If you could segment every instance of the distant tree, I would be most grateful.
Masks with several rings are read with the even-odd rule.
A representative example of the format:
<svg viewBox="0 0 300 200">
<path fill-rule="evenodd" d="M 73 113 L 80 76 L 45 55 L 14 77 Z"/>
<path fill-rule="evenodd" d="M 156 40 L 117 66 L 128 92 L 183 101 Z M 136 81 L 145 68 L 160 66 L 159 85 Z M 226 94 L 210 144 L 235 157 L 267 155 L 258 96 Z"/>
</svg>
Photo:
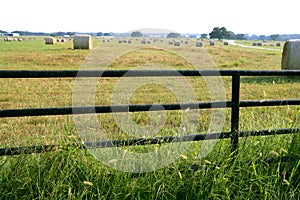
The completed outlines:
<svg viewBox="0 0 300 200">
<path fill-rule="evenodd" d="M 139 31 L 135 31 L 131 33 L 131 37 L 143 37 L 143 34 Z"/>
<path fill-rule="evenodd" d="M 266 40 L 267 38 L 267 36 L 263 35 L 259 35 L 258 38 L 260 40 Z"/>
<path fill-rule="evenodd" d="M 272 34 L 274 35 L 270 35 L 271 40 L 276 41 L 280 40 L 280 35 L 278 34 Z"/>
<path fill-rule="evenodd" d="M 208 34 L 202 34 L 201 33 L 200 38 L 205 39 L 206 39 L 208 38 Z"/>
<path fill-rule="evenodd" d="M 252 40 L 258 40 L 258 36 L 254 34 L 252 35 L 251 35 L 249 39 Z"/>
<path fill-rule="evenodd" d="M 236 34 L 235 36 L 234 32 L 230 31 L 228 31 L 228 36 L 229 34 L 228 39 L 236 39 Z"/>
<path fill-rule="evenodd" d="M 103 33 L 102 32 L 98 32 L 96 35 L 99 37 L 103 36 Z"/>
<path fill-rule="evenodd" d="M 104 33 L 104 36 L 110 36 L 110 33 Z"/>
<path fill-rule="evenodd" d="M 220 27 L 215 27 L 211 33 L 209 33 L 210 38 L 213 39 L 220 39 L 218 40 L 225 39 L 229 39 L 230 35 L 230 32 L 224 27 L 218 28 Z"/>
<path fill-rule="evenodd" d="M 246 40 L 247 39 L 245 34 L 237 34 L 236 37 L 237 40 Z"/>
<path fill-rule="evenodd" d="M 8 32 L 0 30 L 0 33 L 4 34 Z"/>
<path fill-rule="evenodd" d="M 198 37 L 194 34 L 190 35 L 189 34 L 189 38 L 194 38 Z"/>
<path fill-rule="evenodd" d="M 226 31 L 228 30 L 224 27 L 221 27 L 220 30 L 221 36 L 222 38 L 220 39 L 228 39 L 229 37 L 229 31 Z"/>
<path fill-rule="evenodd" d="M 169 33 L 167 36 L 167 38 L 177 38 L 181 35 L 178 33 Z"/>
<path fill-rule="evenodd" d="M 220 28 L 219 27 L 215 27 L 211 33 L 209 33 L 209 36 L 211 39 L 216 38 L 220 39 L 221 37 Z"/>
</svg>

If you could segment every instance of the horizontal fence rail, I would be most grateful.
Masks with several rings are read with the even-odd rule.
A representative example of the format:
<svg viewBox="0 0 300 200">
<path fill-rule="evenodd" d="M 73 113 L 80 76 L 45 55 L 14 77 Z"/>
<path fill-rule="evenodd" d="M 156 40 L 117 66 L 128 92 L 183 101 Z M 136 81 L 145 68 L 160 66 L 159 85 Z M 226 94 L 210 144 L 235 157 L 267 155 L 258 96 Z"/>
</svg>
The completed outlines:
<svg viewBox="0 0 300 200">
<path fill-rule="evenodd" d="M 162 104 L 132 105 L 134 104 L 128 105 L 106 106 L 98 106 L 76 107 L 48 108 L 43 108 L 21 109 L 14 109 L 0 110 L 0 117 L 14 117 L 37 116 L 60 115 L 86 114 L 97 113 L 109 113 L 113 112 L 115 113 L 122 112 L 126 112 L 157 111 L 172 110 L 199 109 L 222 108 L 232 108 L 233 106 L 232 102 L 228 101 L 222 102 L 206 102 L 202 103 L 172 104 Z M 277 106 L 300 105 L 300 100 L 264 100 L 262 101 L 240 101 L 239 107 L 256 107 Z"/>
<path fill-rule="evenodd" d="M 124 112 L 158 111 L 165 110 L 207 109 L 214 108 L 231 108 L 231 131 L 227 132 L 203 134 L 192 134 L 179 137 L 168 136 L 152 138 L 142 138 L 126 140 L 119 140 L 92 142 L 86 142 L 84 148 L 106 148 L 114 146 L 124 146 L 157 144 L 175 142 L 184 142 L 231 138 L 232 152 L 237 152 L 238 142 L 239 137 L 256 136 L 262 136 L 278 134 L 300 133 L 300 128 L 291 128 L 267 130 L 249 131 L 239 131 L 239 109 L 242 107 L 256 107 L 277 106 L 300 105 L 300 99 L 280 100 L 262 100 L 240 101 L 240 81 L 241 76 L 291 76 L 300 77 L 300 70 L 293 70 L 271 71 L 264 70 L 260 71 L 252 70 L 179 70 L 145 70 L 141 71 L 129 70 L 107 70 L 103 71 L 99 70 L 78 71 L 74 70 L 61 71 L 15 70 L 0 70 L 0 78 L 70 78 L 114 77 L 140 77 L 159 76 L 163 77 L 178 76 L 227 76 L 232 77 L 232 96 L 231 101 L 217 102 L 204 102 L 192 103 L 170 104 L 123 105 L 101 106 L 66 107 L 56 108 L 40 108 L 10 109 L 0 110 L 0 118 L 20 117 L 31 116 L 66 115 L 82 114 L 101 113 Z M 0 148 L 0 156 L 25 154 L 46 152 L 55 150 L 59 146 L 53 145 L 43 145 L 39 146 L 20 147 L 4 148 Z"/>
<path fill-rule="evenodd" d="M 164 76 L 164 77 L 171 76 L 176 76 L 180 75 L 185 76 L 233 76 L 239 74 L 239 76 L 299 76 L 300 70 L 282 70 L 278 71 L 266 70 L 79 70 L 81 71 L 73 70 L 25 70 L 0 70 L 0 78 L 64 78 L 87 77 L 121 77 L 126 76 L 131 77 Z"/>
</svg>

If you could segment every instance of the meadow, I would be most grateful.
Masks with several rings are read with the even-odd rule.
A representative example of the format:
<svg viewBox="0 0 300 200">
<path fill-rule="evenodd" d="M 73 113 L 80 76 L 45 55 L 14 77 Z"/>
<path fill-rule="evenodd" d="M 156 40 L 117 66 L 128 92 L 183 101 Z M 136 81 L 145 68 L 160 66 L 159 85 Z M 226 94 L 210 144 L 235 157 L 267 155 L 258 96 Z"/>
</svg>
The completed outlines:
<svg viewBox="0 0 300 200">
<path fill-rule="evenodd" d="M 234 161 L 230 155 L 230 140 L 220 140 L 206 157 L 200 159 L 198 155 L 202 142 L 193 142 L 188 150 L 173 163 L 161 169 L 141 174 L 123 172 L 110 168 L 99 161 L 87 151 L 75 146 L 64 146 L 68 144 L 81 143 L 72 116 L 46 116 L 42 117 L 0 118 L 0 148 L 8 147 L 53 144 L 62 145 L 58 149 L 50 153 L 0 157 L 0 199 L 167 199 L 300 199 L 300 158 L 299 138 L 292 134 L 257 137 L 240 138 L 238 153 Z M 170 47 L 167 40 L 142 46 L 139 41 L 134 40 L 132 44 L 119 44 L 117 39 L 103 44 L 101 39 L 94 39 L 95 49 L 104 49 L 108 52 L 118 52 L 132 45 L 138 49 L 124 53 L 108 65 L 106 69 L 133 69 L 139 66 L 149 66 L 153 63 L 158 63 L 173 69 L 195 69 L 193 65 L 174 52 L 189 51 L 199 53 L 198 60 L 206 69 L 207 55 L 211 59 L 209 64 L 218 69 L 273 70 L 280 70 L 281 52 L 259 49 L 249 49 L 230 45 L 225 47 L 221 41 L 210 47 L 206 41 L 204 48 L 200 50 L 194 47 L 195 41 L 190 40 L 188 45 L 183 44 L 179 47 Z M 82 69 L 93 50 L 73 50 L 72 41 L 51 45 L 45 45 L 42 37 L 35 40 L 26 40 L 22 42 L 5 42 L 0 40 L 0 70 L 75 70 Z M 70 78 L 52 78 L 50 79 L 0 79 L 0 109 L 36 108 L 45 107 L 71 107 L 75 80 Z M 300 82 L 298 77 L 242 77 L 241 82 L 241 100 L 294 99 L 300 99 Z M 240 112 L 240 130 L 246 130 L 300 127 L 300 106 L 285 106 L 287 107 L 242 108 Z M 135 104 L 158 103 L 179 103 L 178 97 L 170 89 L 154 83 L 143 85 L 134 91 L 129 102 Z M 110 105 L 112 92 L 113 94 L 119 78 L 102 78 L 96 87 L 95 105 Z M 122 139 L 127 137 L 123 130 L 115 123 L 112 114 L 98 114 L 99 127 L 112 139 Z M 168 111 L 164 128 L 154 136 L 172 135 L 180 129 L 180 116 L 183 111 Z M 185 78 L 192 87 L 197 101 L 210 101 L 211 99 L 205 80 L 198 77 Z M 213 109 L 201 111 L 199 123 L 195 132 L 207 133 Z M 147 127 L 151 117 L 147 112 L 131 113 L 130 118 L 140 126 Z M 231 79 L 224 76 L 225 99 L 231 100 Z M 147 152 L 160 147 L 157 145 L 141 147 L 131 147 L 127 150 L 134 152 Z M 223 109 L 226 119 L 222 131 L 230 131 L 230 109 Z M 92 69 L 104 69 L 95 64 Z M 238 43 L 252 45 L 237 40 Z M 126 84 L 122 89 L 126 93 Z M 276 162 L 267 162 L 273 158 Z M 279 49 L 283 47 L 273 47 Z M 286 157 L 290 158 L 287 162 Z"/>
</svg>

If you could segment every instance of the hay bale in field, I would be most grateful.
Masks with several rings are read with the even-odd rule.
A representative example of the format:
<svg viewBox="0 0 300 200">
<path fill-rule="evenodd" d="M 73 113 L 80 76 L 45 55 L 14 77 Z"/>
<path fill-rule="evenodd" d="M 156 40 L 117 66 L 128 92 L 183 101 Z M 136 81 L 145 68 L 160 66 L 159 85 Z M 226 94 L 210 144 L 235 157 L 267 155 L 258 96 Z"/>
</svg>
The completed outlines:
<svg viewBox="0 0 300 200">
<path fill-rule="evenodd" d="M 258 41 L 257 46 L 263 46 L 263 45 L 260 41 L 259 43 Z"/>
<path fill-rule="evenodd" d="M 227 46 L 228 45 L 229 45 L 228 41 L 224 41 L 224 43 L 223 44 Z"/>
<path fill-rule="evenodd" d="M 275 46 L 280 47 L 281 45 L 281 43 L 279 42 L 275 44 L 277 45 Z"/>
<path fill-rule="evenodd" d="M 18 38 L 18 41 L 21 42 L 24 40 L 22 38 Z"/>
<path fill-rule="evenodd" d="M 174 46 L 180 46 L 181 42 L 177 41 L 175 41 L 174 44 Z"/>
<path fill-rule="evenodd" d="M 283 54 L 282 52 L 281 69 L 284 70 L 300 70 L 300 40 L 290 40 L 292 41 L 287 41 L 284 45 Z"/>
<path fill-rule="evenodd" d="M 174 43 L 173 39 L 172 41 L 171 39 L 169 42 L 169 45 L 173 45 Z"/>
<path fill-rule="evenodd" d="M 147 43 L 146 39 L 144 39 L 140 42 L 143 44 L 146 44 Z"/>
<path fill-rule="evenodd" d="M 214 46 L 215 45 L 214 41 L 209 41 L 210 46 Z"/>
<path fill-rule="evenodd" d="M 197 41 L 196 43 L 196 47 L 203 47 L 203 43 L 201 41 Z"/>
<path fill-rule="evenodd" d="M 188 44 L 188 41 L 185 41 L 185 44 Z"/>
<path fill-rule="evenodd" d="M 257 42 L 253 42 L 252 46 L 253 44 L 253 46 L 257 46 Z"/>
<path fill-rule="evenodd" d="M 118 43 L 121 44 L 124 42 L 121 40 L 119 40 Z"/>
<path fill-rule="evenodd" d="M 49 45 L 47 44 L 52 45 L 56 44 L 56 41 L 54 37 L 47 37 L 43 40 L 45 40 L 45 44 Z"/>
<path fill-rule="evenodd" d="M 92 49 L 92 39 L 91 35 L 76 35 L 74 38 L 73 42 L 74 46 L 74 49 Z"/>
<path fill-rule="evenodd" d="M 128 40 L 127 42 L 128 44 L 132 44 L 132 40 Z"/>
<path fill-rule="evenodd" d="M 14 39 L 10 37 L 7 37 L 6 41 L 9 42 L 10 42 L 14 41 Z"/>
</svg>

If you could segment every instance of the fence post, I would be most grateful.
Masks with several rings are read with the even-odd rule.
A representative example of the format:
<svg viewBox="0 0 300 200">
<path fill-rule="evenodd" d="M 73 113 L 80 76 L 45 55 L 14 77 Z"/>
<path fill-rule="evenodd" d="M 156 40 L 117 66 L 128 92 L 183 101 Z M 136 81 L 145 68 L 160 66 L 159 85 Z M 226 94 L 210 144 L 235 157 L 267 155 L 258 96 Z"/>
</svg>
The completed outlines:
<svg viewBox="0 0 300 200">
<path fill-rule="evenodd" d="M 239 72 L 237 72 L 232 75 L 232 99 L 231 118 L 231 152 L 235 152 L 234 155 L 236 155 L 237 154 L 237 150 L 239 137 L 239 113 L 240 95 L 240 76 Z"/>
</svg>

